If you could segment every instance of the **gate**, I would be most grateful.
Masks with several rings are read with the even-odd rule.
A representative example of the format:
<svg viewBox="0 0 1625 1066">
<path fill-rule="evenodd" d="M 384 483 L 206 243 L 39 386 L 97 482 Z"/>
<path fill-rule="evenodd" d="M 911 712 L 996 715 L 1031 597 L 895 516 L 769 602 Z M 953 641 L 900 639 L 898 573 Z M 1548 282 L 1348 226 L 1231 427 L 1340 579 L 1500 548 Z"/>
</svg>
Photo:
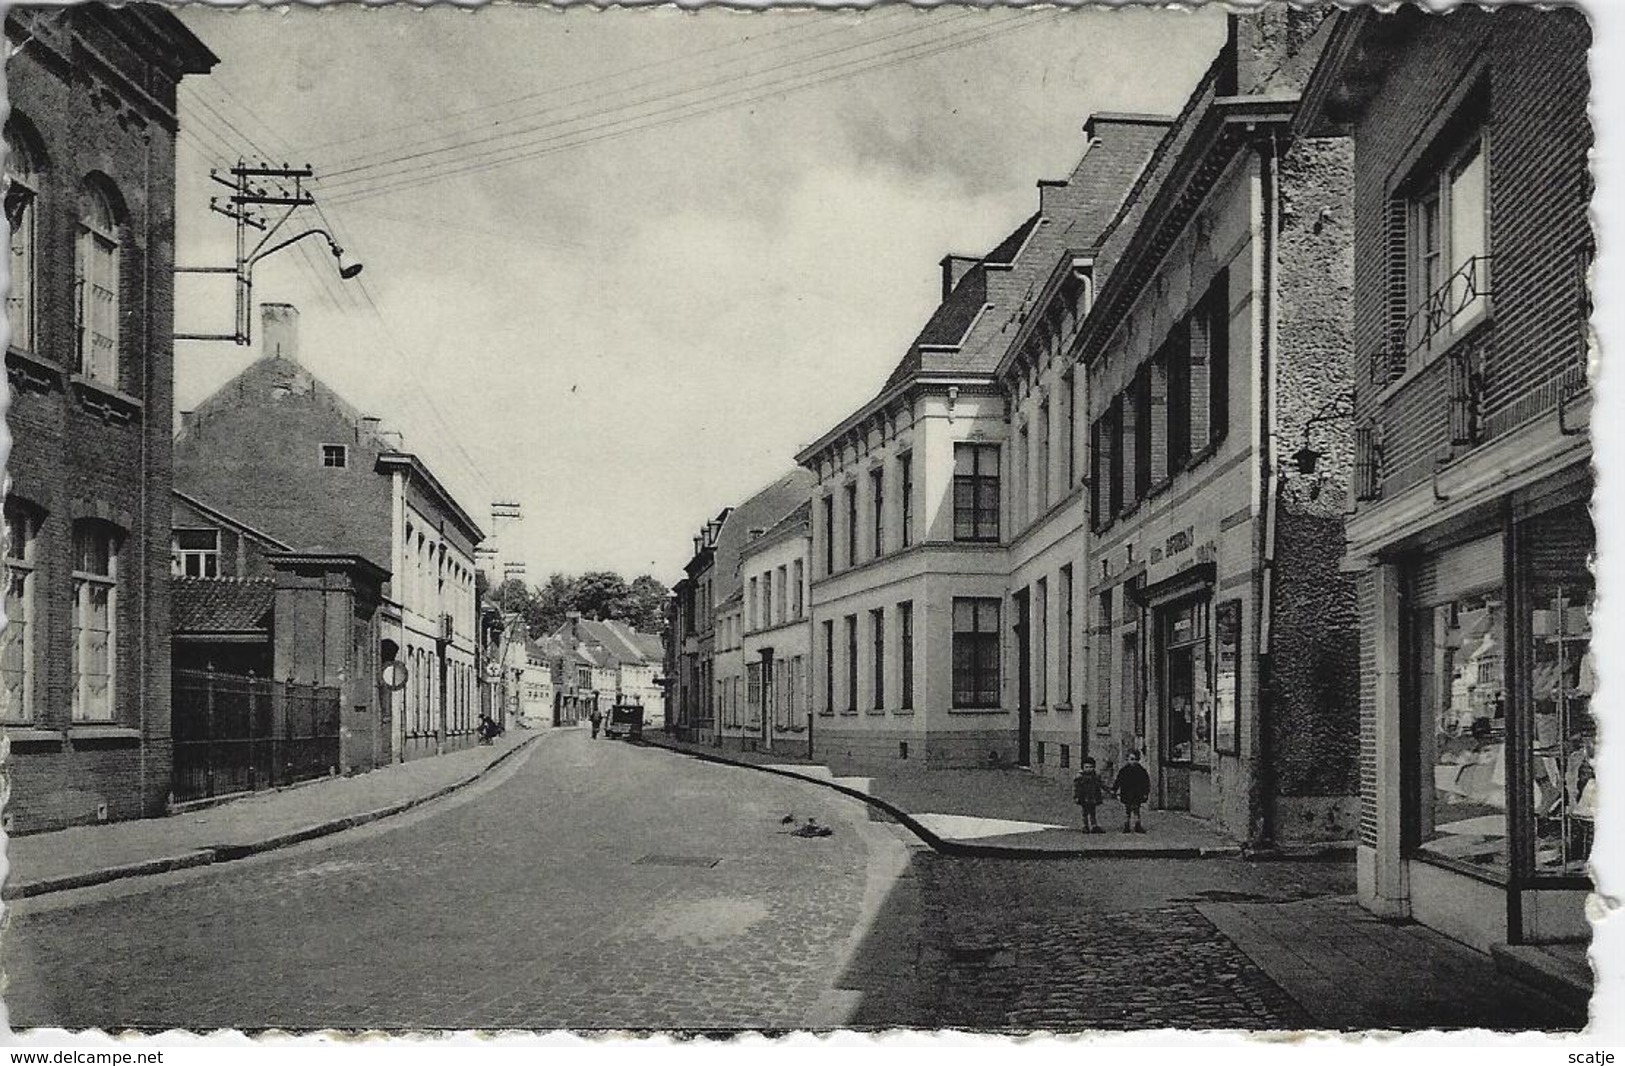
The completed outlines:
<svg viewBox="0 0 1625 1066">
<path fill-rule="evenodd" d="M 216 672 L 179 670 L 172 673 L 173 793 L 178 802 L 271 788 L 334 773 L 340 762 L 340 708 L 339 689 Z"/>
</svg>

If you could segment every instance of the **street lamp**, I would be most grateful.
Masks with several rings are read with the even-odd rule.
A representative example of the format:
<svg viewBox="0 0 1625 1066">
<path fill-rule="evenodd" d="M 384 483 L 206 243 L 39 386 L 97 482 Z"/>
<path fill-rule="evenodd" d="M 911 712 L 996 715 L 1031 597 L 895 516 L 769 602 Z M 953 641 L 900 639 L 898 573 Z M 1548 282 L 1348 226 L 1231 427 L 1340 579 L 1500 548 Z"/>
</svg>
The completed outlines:
<svg viewBox="0 0 1625 1066">
<path fill-rule="evenodd" d="M 234 190 L 223 208 L 218 200 L 211 200 L 210 209 L 234 220 L 236 227 L 236 252 L 234 265 L 215 267 L 174 267 L 175 274 L 229 274 L 235 277 L 236 314 L 235 329 L 232 334 L 174 332 L 174 340 L 229 341 L 243 346 L 252 343 L 252 273 L 256 263 L 309 237 L 322 236 L 336 260 L 338 276 L 345 281 L 357 277 L 363 269 L 359 262 L 345 263 L 343 250 L 327 229 L 311 228 L 274 244 L 270 243 L 298 208 L 316 204 L 302 182 L 314 176 L 311 168 L 252 166 L 240 162 L 228 172 L 234 177 L 230 182 L 220 174 L 211 171 L 211 179 Z M 274 221 L 252 209 L 267 206 L 288 208 Z M 248 228 L 258 229 L 263 234 L 253 248 L 248 247 Z M 256 183 L 268 179 L 272 186 L 269 190 Z"/>
</svg>

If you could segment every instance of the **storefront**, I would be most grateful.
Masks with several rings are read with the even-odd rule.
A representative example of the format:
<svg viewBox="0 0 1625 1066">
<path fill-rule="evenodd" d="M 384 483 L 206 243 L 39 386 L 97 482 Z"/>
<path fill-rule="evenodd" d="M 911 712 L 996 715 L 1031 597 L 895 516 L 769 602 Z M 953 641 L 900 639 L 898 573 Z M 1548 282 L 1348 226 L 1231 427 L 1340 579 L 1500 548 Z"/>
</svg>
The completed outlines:
<svg viewBox="0 0 1625 1066">
<path fill-rule="evenodd" d="M 1412 917 L 1476 944 L 1559 941 L 1589 936 L 1583 905 L 1591 886 L 1585 870 L 1594 836 L 1596 727 L 1590 708 L 1595 679 L 1590 644 L 1594 532 L 1587 507 L 1588 477 L 1560 492 L 1504 499 L 1493 517 L 1453 531 L 1450 541 L 1426 544 L 1393 564 L 1398 589 L 1390 611 L 1401 653 L 1397 696 L 1400 785 L 1399 838 Z"/>
</svg>

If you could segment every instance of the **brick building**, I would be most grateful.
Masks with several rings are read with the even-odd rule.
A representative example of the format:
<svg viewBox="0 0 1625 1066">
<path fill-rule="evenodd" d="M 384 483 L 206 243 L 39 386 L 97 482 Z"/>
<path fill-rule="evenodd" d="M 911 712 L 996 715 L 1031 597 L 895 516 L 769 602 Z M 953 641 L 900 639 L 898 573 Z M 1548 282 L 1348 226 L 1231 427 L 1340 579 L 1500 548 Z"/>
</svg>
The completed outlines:
<svg viewBox="0 0 1625 1066">
<path fill-rule="evenodd" d="M 183 76 L 208 73 L 217 58 L 168 11 L 142 3 L 121 8 L 89 4 L 66 8 L 10 8 L 5 15 L 8 96 L 6 212 L 11 234 L 7 307 L 10 452 L 6 501 L 7 623 L 0 660 L 10 796 L 4 819 L 12 833 L 161 813 L 170 785 L 169 611 L 174 204 L 177 85 Z"/>
<path fill-rule="evenodd" d="M 176 489 L 220 515 L 295 549 L 306 581 L 320 581 L 313 568 L 326 558 L 367 582 L 380 581 L 376 638 L 357 651 L 346 674 L 376 679 L 383 663 L 398 660 L 408 668 L 406 688 L 381 698 L 376 710 L 383 757 L 402 760 L 473 745 L 481 706 L 474 557 L 484 532 L 419 457 L 402 449 L 400 439 L 360 413 L 298 362 L 297 310 L 282 304 L 263 306 L 262 355 L 183 418 L 174 446 Z M 228 523 L 190 519 L 188 533 L 206 548 L 209 529 L 228 540 Z M 293 580 L 292 555 L 274 564 Z M 347 722 L 361 724 L 352 700 Z"/>
<path fill-rule="evenodd" d="M 1297 127 L 1311 136 L 1348 134 L 1355 145 L 1355 508 L 1348 524 L 1347 570 L 1358 578 L 1362 651 L 1359 894 L 1364 904 L 1385 915 L 1411 917 L 1477 946 L 1584 939 L 1595 799 L 1590 628 L 1591 556 L 1587 274 L 1594 240 L 1589 225 L 1587 21 L 1578 10 L 1508 8 L 1435 18 L 1411 9 L 1341 13 L 1308 87 Z"/>
<path fill-rule="evenodd" d="M 1308 65 L 1329 31 L 1322 14 L 1277 7 L 1231 20 L 1231 36 L 1159 148 L 1158 159 L 1095 259 L 1106 279 L 1071 351 L 1085 376 L 1092 457 L 1087 611 L 1091 630 L 1090 747 L 1108 770 L 1136 749 L 1151 773 L 1154 804 L 1207 817 L 1232 835 L 1261 842 L 1349 838 L 1353 834 L 1357 788 L 1357 637 L 1352 583 L 1338 571 L 1349 468 L 1352 159 L 1345 139 L 1293 138 L 1291 125 Z M 1314 472 L 1298 469 L 1292 455 L 1317 453 Z"/>
</svg>

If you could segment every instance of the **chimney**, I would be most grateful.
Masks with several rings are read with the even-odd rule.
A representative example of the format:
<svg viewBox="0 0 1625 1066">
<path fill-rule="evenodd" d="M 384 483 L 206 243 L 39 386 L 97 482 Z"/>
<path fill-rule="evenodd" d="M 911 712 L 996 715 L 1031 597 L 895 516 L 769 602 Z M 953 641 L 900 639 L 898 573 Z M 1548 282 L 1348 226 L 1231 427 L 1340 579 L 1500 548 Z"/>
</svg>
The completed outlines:
<svg viewBox="0 0 1625 1066">
<path fill-rule="evenodd" d="M 1329 25 L 1323 27 L 1332 5 L 1301 9 L 1281 5 L 1277 10 L 1267 6 L 1246 13 L 1229 15 L 1234 64 L 1233 92 L 1241 94 L 1265 94 L 1273 92 L 1294 92 L 1302 89 L 1324 45 Z"/>
<path fill-rule="evenodd" d="M 766 529 L 761 527 L 751 527 L 748 532 L 748 541 L 754 541 L 765 535 Z"/>
<path fill-rule="evenodd" d="M 299 312 L 293 305 L 267 303 L 261 305 L 262 325 L 262 355 L 267 358 L 284 359 L 294 362 L 298 362 L 298 328 Z"/>
<path fill-rule="evenodd" d="M 1061 197 L 1069 184 L 1067 180 L 1051 179 L 1041 179 L 1037 183 L 1039 193 L 1040 213 L 1041 218 L 1056 218 L 1060 213 Z"/>
<path fill-rule="evenodd" d="M 381 418 L 377 416 L 363 416 L 360 420 L 362 440 L 368 442 L 378 439 L 381 433 Z"/>
<path fill-rule="evenodd" d="M 195 427 L 195 411 L 189 410 L 179 411 L 179 417 L 180 429 L 183 434 L 189 432 Z"/>
<path fill-rule="evenodd" d="M 940 261 L 942 276 L 942 300 L 947 301 L 960 280 L 979 262 L 978 258 L 961 255 L 949 254 Z"/>
</svg>

